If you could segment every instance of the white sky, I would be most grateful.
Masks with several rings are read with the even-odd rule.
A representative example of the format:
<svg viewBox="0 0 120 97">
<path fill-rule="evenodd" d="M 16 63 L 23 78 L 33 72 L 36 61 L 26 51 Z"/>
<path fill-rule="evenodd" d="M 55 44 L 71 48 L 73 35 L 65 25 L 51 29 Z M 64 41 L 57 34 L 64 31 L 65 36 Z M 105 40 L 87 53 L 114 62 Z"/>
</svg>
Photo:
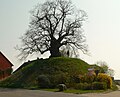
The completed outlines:
<svg viewBox="0 0 120 97">
<path fill-rule="evenodd" d="M 89 49 L 91 54 L 91 56 L 89 56 L 81 54 L 80 57 L 90 64 L 94 64 L 97 61 L 101 61 L 99 60 L 105 61 L 108 63 L 109 67 L 113 68 L 115 71 L 115 77 L 116 79 L 120 78 L 120 58 L 119 60 L 120 52 L 120 0 L 71 0 L 76 7 L 83 10 L 87 12 L 88 18 L 86 22 L 85 22 L 83 26 L 85 35 L 86 35 L 87 39 L 87 44 L 89 45 Z M 19 62 L 16 56 L 18 55 L 18 54 L 14 48 L 17 44 L 20 44 L 20 40 L 19 37 L 27 30 L 30 19 L 30 14 L 29 12 L 36 4 L 46 0 L 0 0 L 0 49 L 15 66 L 12 68 L 16 69 L 19 65 L 20 66 L 22 62 Z"/>
</svg>

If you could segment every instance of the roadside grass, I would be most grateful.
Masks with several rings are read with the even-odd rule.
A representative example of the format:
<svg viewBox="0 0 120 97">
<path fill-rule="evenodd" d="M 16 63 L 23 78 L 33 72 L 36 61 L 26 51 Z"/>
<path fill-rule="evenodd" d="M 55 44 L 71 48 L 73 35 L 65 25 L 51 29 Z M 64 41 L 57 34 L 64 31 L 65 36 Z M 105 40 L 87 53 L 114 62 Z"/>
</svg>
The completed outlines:
<svg viewBox="0 0 120 97">
<path fill-rule="evenodd" d="M 72 89 L 68 89 L 62 92 L 66 93 L 70 93 L 79 94 L 92 93 L 107 93 L 115 91 L 119 90 L 118 89 L 118 88 L 114 82 L 112 88 L 113 89 L 101 90 L 82 90 Z M 39 89 L 41 90 L 53 92 L 59 92 L 59 89 L 55 88 L 56 89 Z"/>
<path fill-rule="evenodd" d="M 106 91 L 107 90 L 77 90 L 73 89 L 69 89 L 63 92 L 67 93 L 71 93 L 78 94 L 91 93 L 102 93 Z"/>
<path fill-rule="evenodd" d="M 111 91 L 109 90 L 80 90 L 72 89 L 68 89 L 62 92 L 67 93 L 71 93 L 78 94 L 91 93 L 106 93 Z M 41 90 L 53 92 L 59 92 L 59 89 L 39 89 Z"/>
<path fill-rule="evenodd" d="M 118 88 L 115 83 L 114 81 L 111 89 L 101 90 L 83 90 L 73 89 L 69 89 L 69 88 L 66 90 L 62 92 L 66 93 L 71 93 L 78 94 L 91 93 L 107 93 L 115 91 L 119 90 L 118 89 Z M 43 89 L 42 90 L 46 91 L 55 92 L 59 92 L 59 89 L 57 88 L 53 89 Z M 41 89 L 40 89 L 40 90 L 41 90 Z"/>
</svg>

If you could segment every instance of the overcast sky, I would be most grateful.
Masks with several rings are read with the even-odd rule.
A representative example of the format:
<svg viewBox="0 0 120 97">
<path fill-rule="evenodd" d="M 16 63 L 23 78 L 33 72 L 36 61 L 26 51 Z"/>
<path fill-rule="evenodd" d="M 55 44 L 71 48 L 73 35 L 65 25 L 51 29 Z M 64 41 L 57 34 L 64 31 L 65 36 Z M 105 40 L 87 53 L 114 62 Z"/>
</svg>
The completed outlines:
<svg viewBox="0 0 120 97">
<path fill-rule="evenodd" d="M 105 61 L 108 63 L 109 67 L 115 70 L 115 77 L 116 79 L 120 78 L 120 0 L 71 0 L 75 6 L 79 9 L 86 11 L 88 18 L 84 24 L 83 23 L 84 32 L 86 36 L 87 40 L 87 44 L 89 45 L 89 50 L 91 54 L 90 56 L 84 55 L 80 53 L 80 58 L 91 64 L 93 64 L 97 61 L 101 61 L 99 60 Z M 23 63 L 18 61 L 17 57 L 18 53 L 14 48 L 17 44 L 20 44 L 20 40 L 19 37 L 24 34 L 27 29 L 28 29 L 28 25 L 30 21 L 30 14 L 29 12 L 36 4 L 46 0 L 0 0 L 0 51 L 2 51 L 7 58 L 14 64 L 14 70 L 20 66 Z"/>
</svg>

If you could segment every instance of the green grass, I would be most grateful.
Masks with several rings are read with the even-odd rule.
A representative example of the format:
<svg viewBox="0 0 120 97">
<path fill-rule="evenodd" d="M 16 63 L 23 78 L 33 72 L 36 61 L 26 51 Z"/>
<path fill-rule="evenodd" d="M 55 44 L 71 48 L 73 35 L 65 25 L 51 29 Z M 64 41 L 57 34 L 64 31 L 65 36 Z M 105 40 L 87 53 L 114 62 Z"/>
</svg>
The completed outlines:
<svg viewBox="0 0 120 97">
<path fill-rule="evenodd" d="M 25 88 L 36 87 L 37 84 L 36 80 L 39 75 L 43 74 L 47 76 L 48 76 L 49 79 L 51 79 L 51 83 L 55 84 L 56 82 L 56 84 L 60 83 L 59 80 L 60 76 L 64 76 L 66 77 L 73 76 L 77 74 L 83 74 L 87 72 L 88 68 L 90 68 L 90 65 L 82 60 L 74 58 L 68 58 L 60 57 L 56 57 L 58 58 L 43 59 L 39 59 L 29 62 L 25 63 L 15 72 L 9 77 L 6 79 L 0 82 L 0 87 L 5 87 L 9 88 L 7 87 L 14 88 Z"/>
<path fill-rule="evenodd" d="M 60 90 L 58 89 L 39 89 L 41 90 L 53 92 L 58 92 Z"/>
<path fill-rule="evenodd" d="M 71 93 L 78 94 L 91 93 L 105 93 L 111 91 L 109 90 L 80 90 L 72 89 L 68 89 L 62 92 L 67 93 Z M 53 92 L 58 92 L 60 90 L 58 89 L 43 89 L 41 90 Z"/>
<path fill-rule="evenodd" d="M 73 77 L 77 75 L 82 75 L 88 72 L 88 68 L 91 68 L 92 66 L 87 63 L 84 61 L 80 59 L 74 58 L 57 57 L 53 58 L 47 59 L 39 59 L 24 63 L 25 64 L 22 64 L 20 68 L 11 75 L 11 76 L 4 80 L 0 82 L 0 87 L 15 88 L 21 88 L 34 89 L 38 89 L 38 84 L 37 79 L 39 75 L 44 75 L 48 77 L 51 83 L 51 86 L 54 87 L 55 87 L 63 81 L 66 83 L 72 82 L 73 81 Z M 94 65 L 93 67 L 94 67 L 99 68 L 99 67 Z"/>
<path fill-rule="evenodd" d="M 69 89 L 63 92 L 68 93 L 73 93 L 77 94 L 90 93 L 98 93 L 105 92 L 105 90 L 73 90 L 75 89 L 71 90 L 69 90 Z"/>
</svg>

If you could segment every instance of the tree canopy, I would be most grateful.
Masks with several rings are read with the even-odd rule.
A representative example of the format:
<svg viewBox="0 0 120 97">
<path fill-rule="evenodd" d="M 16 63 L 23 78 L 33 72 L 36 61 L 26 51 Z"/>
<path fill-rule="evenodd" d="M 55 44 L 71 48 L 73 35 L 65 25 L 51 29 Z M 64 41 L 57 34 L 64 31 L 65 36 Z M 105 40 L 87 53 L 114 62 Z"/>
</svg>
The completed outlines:
<svg viewBox="0 0 120 97">
<path fill-rule="evenodd" d="M 51 56 L 49 57 L 57 57 L 61 56 L 60 49 L 65 48 L 69 48 L 67 49 L 76 52 L 78 48 L 79 49 L 84 53 L 88 52 L 87 51 L 86 38 L 82 30 L 82 24 L 85 20 L 87 16 L 84 10 L 77 10 L 73 5 L 71 1 L 65 0 L 52 0 L 48 1 L 47 1 L 42 4 L 38 4 L 31 12 L 31 20 L 29 24 L 29 28 L 26 33 L 22 36 L 22 46 L 18 49 L 22 52 L 20 53 L 24 56 L 21 58 L 25 58 L 29 55 L 34 53 L 35 52 L 39 52 L 40 54 L 44 54 L 45 52 L 50 51 Z"/>
</svg>

